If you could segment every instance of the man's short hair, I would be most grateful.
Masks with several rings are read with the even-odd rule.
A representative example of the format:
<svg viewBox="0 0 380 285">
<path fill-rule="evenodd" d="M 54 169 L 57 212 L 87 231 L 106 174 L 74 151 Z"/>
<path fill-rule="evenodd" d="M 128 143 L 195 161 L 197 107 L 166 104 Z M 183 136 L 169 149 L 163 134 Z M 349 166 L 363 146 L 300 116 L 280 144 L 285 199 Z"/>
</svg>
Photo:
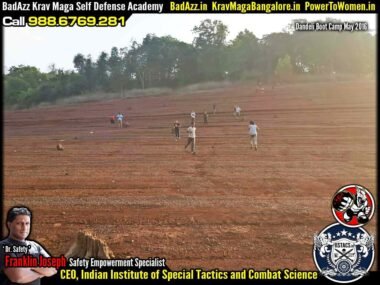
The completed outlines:
<svg viewBox="0 0 380 285">
<path fill-rule="evenodd" d="M 13 207 L 8 211 L 7 216 L 6 222 L 13 222 L 18 215 L 26 215 L 30 217 L 32 216 L 30 210 L 26 207 L 21 206 L 19 207 Z"/>
</svg>

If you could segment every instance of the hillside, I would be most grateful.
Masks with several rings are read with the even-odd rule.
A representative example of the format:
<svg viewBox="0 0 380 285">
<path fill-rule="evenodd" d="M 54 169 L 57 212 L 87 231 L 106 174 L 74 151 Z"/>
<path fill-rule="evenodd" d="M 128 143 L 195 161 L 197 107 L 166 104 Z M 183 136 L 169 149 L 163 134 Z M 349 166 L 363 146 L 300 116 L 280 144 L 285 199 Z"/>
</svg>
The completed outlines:
<svg viewBox="0 0 380 285">
<path fill-rule="evenodd" d="M 344 184 L 359 183 L 376 195 L 376 87 L 374 82 L 331 82 L 280 86 L 273 90 L 268 87 L 264 93 L 255 93 L 255 87 L 247 85 L 235 86 L 198 93 L 124 99 L 6 112 L 4 118 L 4 210 L 20 202 L 34 210 L 32 238 L 38 240 L 54 255 L 65 254 L 80 230 L 88 229 L 105 240 L 116 257 L 137 256 L 142 258 L 155 256 L 166 257 L 169 268 L 176 269 L 195 267 L 229 269 L 252 267 L 256 269 L 281 268 L 315 269 L 312 257 L 313 235 L 335 221 L 330 208 L 332 196 Z M 189 123 L 191 110 L 197 111 L 197 155 L 184 150 L 186 139 L 185 130 Z M 247 126 L 250 120 L 255 120 L 260 128 L 258 152 L 250 149 Z M 126 114 L 130 127 L 121 129 L 109 123 L 109 117 L 118 112 Z M 176 119 L 181 122 L 181 138 L 177 143 L 169 130 Z M 239 104 L 242 109 L 243 119 L 236 119 L 232 114 L 234 104 Z M 204 124 L 201 114 L 206 110 L 210 113 L 208 125 Z M 375 231 L 376 219 L 365 228 L 371 232 Z M 56 151 L 57 142 L 64 146 L 64 151 Z M 214 102 L 217 106 L 216 115 L 211 114 Z"/>
</svg>

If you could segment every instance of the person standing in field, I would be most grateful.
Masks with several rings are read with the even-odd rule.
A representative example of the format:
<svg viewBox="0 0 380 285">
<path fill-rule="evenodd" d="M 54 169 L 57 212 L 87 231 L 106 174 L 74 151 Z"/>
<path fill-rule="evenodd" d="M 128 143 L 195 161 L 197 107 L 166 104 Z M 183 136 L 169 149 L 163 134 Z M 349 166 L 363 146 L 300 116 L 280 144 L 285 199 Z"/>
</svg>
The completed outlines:
<svg viewBox="0 0 380 285">
<path fill-rule="evenodd" d="M 190 126 L 189 126 L 187 130 L 188 136 L 188 140 L 186 145 L 185 146 L 185 151 L 190 144 L 191 144 L 191 148 L 192 154 L 195 154 L 195 149 L 196 131 L 195 124 L 193 121 Z"/>
<path fill-rule="evenodd" d="M 173 130 L 174 128 L 175 139 L 176 141 L 180 139 L 180 124 L 178 120 L 176 120 L 174 124 Z"/>
<path fill-rule="evenodd" d="M 110 122 L 111 124 L 115 124 L 116 117 L 114 116 L 116 115 L 112 115 L 110 118 Z"/>
<path fill-rule="evenodd" d="M 207 124 L 208 122 L 208 115 L 207 111 L 204 111 L 203 115 L 204 123 Z"/>
<path fill-rule="evenodd" d="M 123 122 L 124 116 L 119 112 L 116 116 L 117 121 L 119 129 L 120 128 L 124 127 L 123 126 Z"/>
<path fill-rule="evenodd" d="M 236 105 L 235 104 L 234 111 L 234 115 L 236 118 L 240 117 L 241 111 L 241 110 L 240 106 Z"/>
<path fill-rule="evenodd" d="M 248 128 L 249 130 L 250 139 L 251 149 L 254 147 L 255 147 L 256 152 L 258 148 L 257 144 L 258 144 L 257 140 L 259 127 L 258 129 L 258 127 L 255 123 L 254 121 L 250 121 Z"/>
<path fill-rule="evenodd" d="M 261 80 L 258 80 L 256 84 L 256 87 L 255 94 L 263 94 L 265 90 L 263 84 Z"/>
<path fill-rule="evenodd" d="M 216 112 L 216 105 L 214 102 L 213 107 L 213 113 L 215 116 Z"/>
</svg>

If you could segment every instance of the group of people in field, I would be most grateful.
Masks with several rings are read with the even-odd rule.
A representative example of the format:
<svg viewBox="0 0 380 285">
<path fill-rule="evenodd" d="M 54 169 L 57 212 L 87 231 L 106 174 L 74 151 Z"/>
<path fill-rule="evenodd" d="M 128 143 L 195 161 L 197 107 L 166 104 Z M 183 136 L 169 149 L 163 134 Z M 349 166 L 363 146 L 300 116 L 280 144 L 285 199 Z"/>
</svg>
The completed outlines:
<svg viewBox="0 0 380 285">
<path fill-rule="evenodd" d="M 192 111 L 190 114 L 190 126 L 186 129 L 187 135 L 187 142 L 185 146 L 185 151 L 191 145 L 191 153 L 196 155 L 196 129 L 195 125 L 196 119 L 196 112 Z M 248 132 L 250 137 L 250 141 L 251 149 L 255 148 L 256 151 L 258 148 L 258 140 L 257 140 L 259 128 L 255 122 L 251 120 L 248 126 Z M 127 121 L 125 116 L 120 112 L 115 115 L 111 116 L 110 119 L 111 124 L 117 124 L 118 128 L 126 127 L 129 125 Z M 181 125 L 177 119 L 173 124 L 172 131 L 177 142 L 180 138 L 180 129 Z M 235 104 L 233 114 L 235 118 L 241 118 L 241 107 Z M 208 112 L 204 110 L 203 115 L 203 120 L 204 124 L 208 124 L 209 116 Z M 213 109 L 212 114 L 216 114 L 216 104 L 213 104 Z"/>
<path fill-rule="evenodd" d="M 126 116 L 125 116 L 120 112 L 115 115 L 112 115 L 110 118 L 110 123 L 113 124 L 118 124 L 116 125 L 120 128 L 127 127 L 129 125 L 126 119 Z"/>
<path fill-rule="evenodd" d="M 190 114 L 190 125 L 186 130 L 188 137 L 187 142 L 185 146 L 185 151 L 191 144 L 191 153 L 196 155 L 196 126 L 195 128 L 196 114 L 194 110 Z M 251 149 L 255 148 L 256 152 L 258 148 L 258 131 L 259 129 L 255 121 L 250 120 L 248 127 L 248 132 L 250 140 Z M 177 142 L 180 138 L 180 124 L 178 120 L 176 120 L 173 125 L 172 132 L 174 135 Z M 241 109 L 239 105 L 235 105 L 233 114 L 236 118 L 240 118 L 241 114 Z M 207 111 L 204 111 L 203 116 L 203 120 L 206 125 L 208 122 L 208 115 Z M 213 114 L 217 113 L 216 112 L 216 104 L 213 104 Z"/>
</svg>

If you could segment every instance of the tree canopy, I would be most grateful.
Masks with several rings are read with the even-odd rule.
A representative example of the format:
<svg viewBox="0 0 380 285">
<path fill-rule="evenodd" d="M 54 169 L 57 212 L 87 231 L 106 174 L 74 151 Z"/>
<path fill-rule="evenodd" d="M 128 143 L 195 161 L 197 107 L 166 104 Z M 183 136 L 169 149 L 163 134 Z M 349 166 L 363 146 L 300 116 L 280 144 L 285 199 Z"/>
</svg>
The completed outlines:
<svg viewBox="0 0 380 285">
<path fill-rule="evenodd" d="M 74 71 L 57 70 L 53 64 L 49 73 L 41 73 L 37 68 L 30 66 L 14 66 L 9 69 L 9 73 L 4 76 L 5 94 L 3 98 L 5 106 L 29 107 L 44 101 L 52 102 L 60 98 L 97 91 L 122 93 L 128 89 L 160 87 L 178 87 L 199 82 L 225 80 L 227 73 L 230 80 L 270 80 L 274 77 L 288 78 L 291 74 L 330 74 L 328 73 L 362 75 L 375 73 L 376 39 L 371 34 L 364 32 L 296 32 L 290 24 L 286 31 L 279 33 L 272 33 L 264 36 L 260 39 L 248 30 L 241 31 L 235 38 L 228 42 L 229 29 L 222 21 L 206 19 L 192 29 L 195 38 L 191 44 L 180 41 L 170 36 L 159 37 L 153 34 L 147 34 L 141 43 L 133 42 L 130 47 L 112 47 L 109 53 L 103 51 L 94 61 L 90 55 L 76 54 L 73 59 Z"/>
</svg>

